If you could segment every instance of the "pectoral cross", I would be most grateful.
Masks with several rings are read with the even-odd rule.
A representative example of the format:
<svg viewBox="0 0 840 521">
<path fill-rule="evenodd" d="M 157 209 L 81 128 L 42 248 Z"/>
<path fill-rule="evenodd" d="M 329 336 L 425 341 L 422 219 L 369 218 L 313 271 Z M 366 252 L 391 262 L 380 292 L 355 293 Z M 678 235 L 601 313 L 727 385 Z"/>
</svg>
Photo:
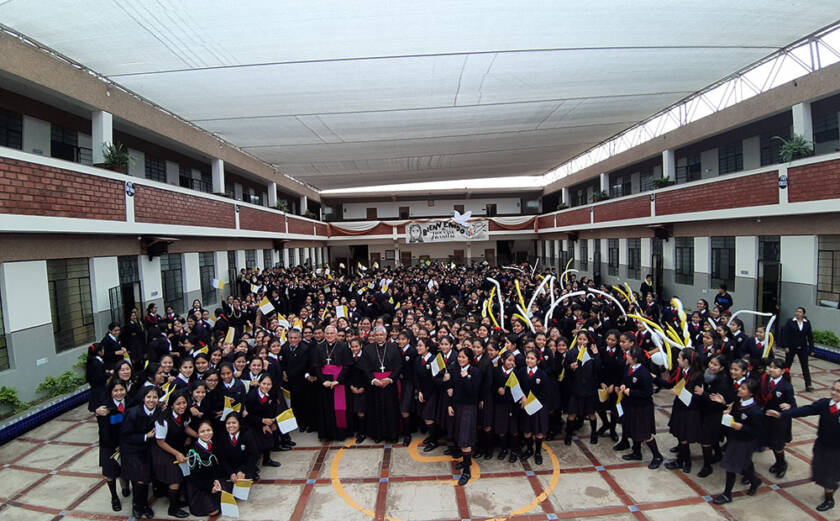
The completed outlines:
<svg viewBox="0 0 840 521">
<path fill-rule="evenodd" d="M 329 365 L 330 365 L 331 359 L 332 358 L 328 357 L 326 359 L 326 364 Z"/>
<path fill-rule="evenodd" d="M 385 367 L 384 365 L 380 365 L 380 372 L 384 372 L 385 371 Z"/>
</svg>

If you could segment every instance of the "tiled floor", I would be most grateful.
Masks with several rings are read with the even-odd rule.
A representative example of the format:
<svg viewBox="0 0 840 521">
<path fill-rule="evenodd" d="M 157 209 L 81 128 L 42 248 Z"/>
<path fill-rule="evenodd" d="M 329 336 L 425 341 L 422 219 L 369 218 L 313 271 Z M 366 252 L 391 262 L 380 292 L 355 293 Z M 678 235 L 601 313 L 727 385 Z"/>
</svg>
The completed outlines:
<svg viewBox="0 0 840 521">
<path fill-rule="evenodd" d="M 466 487 L 454 487 L 452 477 L 459 474 L 439 450 L 430 455 L 398 445 L 319 444 L 314 434 L 294 434 L 298 446 L 291 452 L 274 454 L 283 465 L 277 469 L 263 469 L 262 479 L 253 486 L 250 499 L 239 503 L 241 520 L 335 521 L 484 520 L 538 521 L 556 519 L 644 520 L 659 521 L 805 519 L 840 520 L 840 508 L 819 515 L 813 507 L 821 501 L 821 489 L 809 482 L 811 449 L 816 433 L 815 417 L 794 421 L 794 441 L 787 449 L 790 468 L 784 479 L 778 480 L 767 472 L 773 456 L 767 451 L 754 456 L 756 466 L 765 483 L 754 498 L 744 495 L 745 486 L 736 485 L 735 501 L 721 508 L 708 502 L 711 496 L 722 492 L 723 472 L 718 468 L 706 479 L 697 478 L 698 461 L 691 475 L 662 468 L 650 472 L 644 463 L 626 464 L 612 449 L 608 438 L 590 446 L 587 427 L 571 448 L 557 441 L 549 442 L 544 465 L 479 460 L 473 481 Z M 108 491 L 98 472 L 95 423 L 82 406 L 0 448 L 0 521 L 114 520 L 127 519 L 128 499 L 120 516 L 111 511 Z M 800 404 L 828 395 L 827 389 L 840 375 L 839 366 L 817 360 L 812 363 L 815 393 L 797 393 Z M 663 452 L 674 444 L 665 427 L 673 395 L 663 392 L 657 395 L 658 442 Z M 166 519 L 166 500 L 153 503 L 159 519 Z M 793 368 L 795 388 L 802 390 L 801 377 Z M 694 446 L 694 459 L 699 460 L 699 448 Z"/>
</svg>

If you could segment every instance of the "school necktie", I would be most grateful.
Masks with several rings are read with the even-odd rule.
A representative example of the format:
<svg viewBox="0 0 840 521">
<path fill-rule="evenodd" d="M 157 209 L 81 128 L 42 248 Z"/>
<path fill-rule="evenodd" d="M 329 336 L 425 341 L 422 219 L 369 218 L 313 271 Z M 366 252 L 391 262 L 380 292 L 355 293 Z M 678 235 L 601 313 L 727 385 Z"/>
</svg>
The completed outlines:
<svg viewBox="0 0 840 521">
<path fill-rule="evenodd" d="M 769 387 L 771 392 L 774 391 L 775 387 L 776 386 L 775 381 L 771 380 L 770 382 L 770 386 Z"/>
<path fill-rule="evenodd" d="M 530 371 L 529 369 L 529 378 L 533 378 L 535 372 L 532 368 Z"/>
<path fill-rule="evenodd" d="M 212 444 L 211 442 L 207 442 L 207 450 L 209 453 L 212 449 Z"/>
<path fill-rule="evenodd" d="M 234 445 L 235 446 L 237 442 L 237 437 L 234 433 L 234 435 L 232 435 L 231 440 L 232 445 Z"/>
<path fill-rule="evenodd" d="M 263 396 L 260 398 L 260 402 L 263 404 L 265 404 L 267 401 L 268 397 L 267 396 Z"/>
<path fill-rule="evenodd" d="M 833 402 L 835 403 L 830 403 L 830 405 L 829 410 L 831 414 L 837 414 L 840 409 L 840 408 L 838 408 L 837 402 Z"/>
<path fill-rule="evenodd" d="M 734 382 L 733 385 L 734 390 L 737 392 L 740 387 L 740 383 L 736 382 Z"/>
<path fill-rule="evenodd" d="M 117 408 L 120 413 L 124 412 L 125 408 L 125 407 L 123 403 L 119 403 Z"/>
<path fill-rule="evenodd" d="M 176 423 L 179 425 L 180 425 L 182 421 L 181 416 L 182 415 L 177 415 L 175 418 Z"/>
</svg>

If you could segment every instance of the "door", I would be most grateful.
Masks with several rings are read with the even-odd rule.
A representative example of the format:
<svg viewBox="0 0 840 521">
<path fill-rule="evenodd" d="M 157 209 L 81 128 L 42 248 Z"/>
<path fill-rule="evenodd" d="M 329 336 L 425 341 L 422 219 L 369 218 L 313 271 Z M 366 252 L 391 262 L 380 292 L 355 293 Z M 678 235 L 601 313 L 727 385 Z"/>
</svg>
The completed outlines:
<svg viewBox="0 0 840 521">
<path fill-rule="evenodd" d="M 663 255 L 663 243 L 662 239 L 653 238 L 652 241 L 651 266 L 652 266 L 653 285 L 656 296 L 660 299 L 663 298 L 663 270 L 664 266 Z"/>
<path fill-rule="evenodd" d="M 401 265 L 406 267 L 410 267 L 412 263 L 412 256 L 410 251 L 400 251 L 400 261 Z"/>
<path fill-rule="evenodd" d="M 496 253 L 497 257 L 497 262 L 501 265 L 507 265 L 511 263 L 513 259 L 511 251 L 512 241 L 499 240 L 497 243 Z"/>
<path fill-rule="evenodd" d="M 595 239 L 594 242 L 593 265 L 592 269 L 593 277 L 596 283 L 600 283 L 601 271 L 601 239 Z"/>
<path fill-rule="evenodd" d="M 758 305 L 758 311 L 768 313 L 778 314 L 780 310 L 779 301 L 781 290 L 781 274 L 782 268 L 781 263 L 775 262 L 766 262 L 759 259 L 758 266 L 758 276 L 756 301 Z M 773 331 L 774 336 L 778 339 L 778 325 L 782 322 L 781 317 L 777 317 L 774 326 L 775 331 Z"/>
<path fill-rule="evenodd" d="M 463 265 L 464 263 L 464 258 L 465 254 L 463 249 L 455 249 L 453 252 L 454 261 L 456 265 Z"/>
<path fill-rule="evenodd" d="M 367 220 L 376 220 L 377 218 L 377 208 L 367 208 L 366 210 L 366 214 Z"/>
<path fill-rule="evenodd" d="M 484 252 L 484 257 L 489 266 L 495 266 L 496 262 L 495 250 L 491 248 L 489 249 L 485 249 Z"/>
<path fill-rule="evenodd" d="M 381 252 L 370 252 L 370 264 L 369 268 L 373 266 L 374 262 L 379 266 L 381 266 Z"/>
</svg>

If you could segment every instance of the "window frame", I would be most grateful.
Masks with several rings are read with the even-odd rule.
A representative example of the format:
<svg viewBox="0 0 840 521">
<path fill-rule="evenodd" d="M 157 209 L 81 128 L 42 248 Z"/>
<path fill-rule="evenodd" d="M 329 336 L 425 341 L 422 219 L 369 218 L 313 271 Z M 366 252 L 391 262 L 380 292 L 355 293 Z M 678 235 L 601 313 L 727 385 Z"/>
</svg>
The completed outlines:
<svg viewBox="0 0 840 521">
<path fill-rule="evenodd" d="M 692 286 L 694 283 L 694 237 L 676 237 L 674 243 L 674 261 L 675 283 Z"/>
<path fill-rule="evenodd" d="M 619 276 L 620 254 L 619 239 L 608 239 L 608 276 Z"/>
<path fill-rule="evenodd" d="M 641 280 L 641 238 L 627 238 L 627 278 Z"/>
<path fill-rule="evenodd" d="M 736 242 L 734 236 L 719 236 L 715 237 L 711 237 L 710 246 L 711 257 L 710 270 L 710 283 L 713 288 L 717 288 L 722 284 L 726 285 L 728 291 L 732 291 L 734 287 L 736 275 Z M 726 259 L 726 270 L 729 276 L 724 279 L 722 270 L 725 267 L 721 265 Z M 716 246 L 715 242 L 724 241 L 724 244 Z M 724 258 L 724 252 L 731 251 L 731 253 Z"/>
</svg>

